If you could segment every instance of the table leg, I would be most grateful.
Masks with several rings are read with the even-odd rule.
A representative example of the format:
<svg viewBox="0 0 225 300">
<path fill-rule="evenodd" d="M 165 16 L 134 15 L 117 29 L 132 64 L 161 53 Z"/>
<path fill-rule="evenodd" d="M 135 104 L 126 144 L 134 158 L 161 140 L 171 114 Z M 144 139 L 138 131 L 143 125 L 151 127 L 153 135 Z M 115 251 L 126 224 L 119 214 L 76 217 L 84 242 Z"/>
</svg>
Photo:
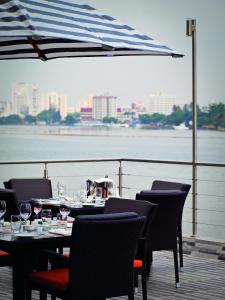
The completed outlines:
<svg viewBox="0 0 225 300">
<path fill-rule="evenodd" d="M 32 271 L 35 263 L 36 255 L 35 251 L 31 252 L 27 252 L 21 249 L 21 250 L 16 253 L 14 253 L 13 258 L 13 277 L 13 300 L 26 300 L 26 283 L 28 279 L 29 275 Z"/>
<path fill-rule="evenodd" d="M 13 257 L 12 280 L 13 278 L 13 300 L 25 300 L 26 298 L 26 294 L 25 290 L 26 286 L 25 284 L 26 278 L 26 271 L 27 265 L 25 260 L 25 256 L 23 255 L 14 254 Z"/>
</svg>

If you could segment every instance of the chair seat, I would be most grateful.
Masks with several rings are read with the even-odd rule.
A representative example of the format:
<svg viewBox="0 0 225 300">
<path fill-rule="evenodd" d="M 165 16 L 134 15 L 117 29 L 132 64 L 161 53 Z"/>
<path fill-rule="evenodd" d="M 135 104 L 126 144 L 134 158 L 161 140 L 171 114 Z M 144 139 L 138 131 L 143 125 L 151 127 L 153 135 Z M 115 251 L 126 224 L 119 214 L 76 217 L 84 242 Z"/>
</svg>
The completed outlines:
<svg viewBox="0 0 225 300">
<path fill-rule="evenodd" d="M 0 257 L 3 257 L 10 256 L 10 254 L 4 251 L 0 250 Z"/>
<path fill-rule="evenodd" d="M 30 279 L 35 283 L 40 285 L 47 286 L 50 288 L 59 289 L 57 290 L 62 290 L 62 291 L 67 289 L 67 287 L 69 279 L 69 270 L 66 268 L 62 269 L 57 269 L 49 271 L 45 271 L 35 272 L 32 273 Z"/>
<path fill-rule="evenodd" d="M 133 263 L 133 267 L 136 268 L 142 268 L 143 266 L 143 262 L 144 261 L 140 260 L 135 259 Z"/>
</svg>

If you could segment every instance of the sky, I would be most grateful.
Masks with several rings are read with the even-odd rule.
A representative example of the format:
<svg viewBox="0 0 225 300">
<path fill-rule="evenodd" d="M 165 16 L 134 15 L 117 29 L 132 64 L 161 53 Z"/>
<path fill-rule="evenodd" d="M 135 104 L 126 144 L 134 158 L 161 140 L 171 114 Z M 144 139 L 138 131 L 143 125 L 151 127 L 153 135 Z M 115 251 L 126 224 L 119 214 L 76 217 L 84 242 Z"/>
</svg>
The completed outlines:
<svg viewBox="0 0 225 300">
<path fill-rule="evenodd" d="M 95 58 L 71 58 L 57 59 L 45 62 L 33 60 L 0 61 L 0 100 L 11 100 L 12 85 L 19 81 L 37 85 L 41 94 L 53 91 L 67 95 L 69 105 L 78 107 L 79 101 L 85 100 L 90 95 L 99 95 L 107 93 L 118 97 L 118 105 L 127 105 L 134 101 L 141 101 L 146 102 L 151 94 L 160 92 L 176 98 L 178 103 L 182 104 L 191 102 L 191 38 L 186 36 L 186 19 L 193 18 L 197 20 L 197 101 L 200 107 L 215 102 L 225 102 L 225 16 L 225 0 L 219 0 L 118 0 L 86 0 L 84 2 L 109 15 L 121 22 L 129 25 L 142 33 L 152 37 L 180 53 L 185 54 L 184 58 L 158 57 L 117 57 Z"/>
</svg>

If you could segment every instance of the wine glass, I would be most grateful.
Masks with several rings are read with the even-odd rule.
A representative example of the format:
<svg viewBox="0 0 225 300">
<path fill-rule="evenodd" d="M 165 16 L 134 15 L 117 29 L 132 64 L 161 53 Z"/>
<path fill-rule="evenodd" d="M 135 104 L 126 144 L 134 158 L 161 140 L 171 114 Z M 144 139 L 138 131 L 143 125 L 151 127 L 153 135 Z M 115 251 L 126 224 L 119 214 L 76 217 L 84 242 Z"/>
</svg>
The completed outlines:
<svg viewBox="0 0 225 300">
<path fill-rule="evenodd" d="M 0 202 L 0 219 L 3 217 L 6 211 L 6 201 L 2 200 Z"/>
<path fill-rule="evenodd" d="M 4 219 L 3 217 L 6 211 L 6 201 L 1 200 L 0 203 L 0 231 L 2 231 L 2 228 L 4 223 Z"/>
<path fill-rule="evenodd" d="M 58 181 L 57 185 L 58 193 L 58 197 L 61 197 L 65 195 L 66 190 L 66 186 L 64 182 L 62 181 Z"/>
<path fill-rule="evenodd" d="M 42 205 L 41 201 L 35 201 L 34 204 L 33 209 L 36 216 L 36 219 L 38 219 L 38 215 L 41 211 L 42 209 Z"/>
<path fill-rule="evenodd" d="M 70 213 L 70 208 L 67 202 L 65 201 L 67 200 L 62 200 L 60 203 L 59 209 L 60 213 L 62 216 L 62 217 L 66 224 L 67 218 L 67 217 Z"/>
<path fill-rule="evenodd" d="M 26 224 L 26 222 L 29 218 L 31 215 L 31 207 L 30 203 L 21 203 L 20 206 L 20 215 L 25 222 Z"/>
<path fill-rule="evenodd" d="M 87 201 L 87 186 L 86 182 L 84 183 L 82 183 L 81 186 L 79 194 L 80 202 L 84 202 L 83 203 Z"/>
</svg>

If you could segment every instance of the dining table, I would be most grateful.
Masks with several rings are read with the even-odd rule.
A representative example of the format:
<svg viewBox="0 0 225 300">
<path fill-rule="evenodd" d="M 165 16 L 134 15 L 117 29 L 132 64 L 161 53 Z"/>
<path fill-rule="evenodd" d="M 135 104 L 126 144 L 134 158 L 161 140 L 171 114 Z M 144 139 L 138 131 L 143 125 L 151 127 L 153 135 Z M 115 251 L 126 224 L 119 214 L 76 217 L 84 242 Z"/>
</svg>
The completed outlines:
<svg viewBox="0 0 225 300">
<path fill-rule="evenodd" d="M 96 205 L 93 203 L 85 203 L 78 207 L 76 207 L 68 202 L 68 205 L 70 209 L 70 213 L 69 216 L 74 218 L 78 215 L 100 214 L 103 213 L 104 209 L 104 205 Z M 51 209 L 53 214 L 54 215 L 56 215 L 58 212 L 59 214 L 59 209 L 60 201 L 52 199 L 38 199 L 41 201 L 43 210 L 44 209 Z M 33 203 L 37 200 L 31 198 L 30 202 L 32 207 L 33 207 Z"/>
<path fill-rule="evenodd" d="M 26 300 L 26 283 L 29 277 L 29 274 L 35 269 L 46 269 L 46 262 L 39 259 L 41 251 L 44 250 L 61 249 L 65 247 L 70 247 L 71 239 L 71 227 L 66 229 L 66 232 L 59 229 L 45 230 L 40 233 L 37 230 L 32 232 L 21 232 L 17 234 L 12 233 L 9 226 L 7 229 L 0 233 L 0 249 L 9 253 L 12 258 L 12 273 L 13 295 L 13 300 Z M 81 207 L 70 207 L 70 217 L 74 218 L 78 215 L 101 214 L 104 210 L 104 206 L 97 206 L 90 203 L 88 203 Z M 59 212 L 59 202 L 51 199 L 42 199 L 42 208 L 51 208 L 53 215 Z M 32 206 L 35 200 L 30 200 Z"/>
<path fill-rule="evenodd" d="M 69 247 L 71 242 L 71 228 L 69 228 L 65 234 L 61 231 L 57 232 L 57 230 L 47 231 L 40 233 L 38 231 L 30 232 L 21 232 L 17 234 L 10 232 L 10 229 L 6 230 L 0 233 L 0 249 L 7 252 L 11 255 L 12 259 L 12 273 L 13 295 L 13 300 L 26 300 L 26 283 L 29 277 L 29 274 L 35 269 L 40 269 L 46 268 L 46 262 L 38 258 L 41 250 L 46 249 L 50 250 L 62 247 Z"/>
</svg>

